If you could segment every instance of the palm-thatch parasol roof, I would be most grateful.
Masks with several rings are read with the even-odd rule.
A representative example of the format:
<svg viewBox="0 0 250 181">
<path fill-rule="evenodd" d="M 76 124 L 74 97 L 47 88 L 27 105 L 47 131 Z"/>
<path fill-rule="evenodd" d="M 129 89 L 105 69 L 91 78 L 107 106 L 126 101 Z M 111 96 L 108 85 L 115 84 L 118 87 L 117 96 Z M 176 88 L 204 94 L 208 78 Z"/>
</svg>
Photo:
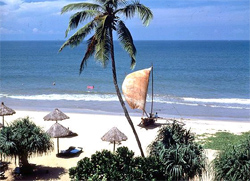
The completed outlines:
<svg viewBox="0 0 250 181">
<path fill-rule="evenodd" d="M 67 128 L 66 128 L 60 124 L 56 122 L 56 123 L 51 126 L 46 132 L 48 134 L 52 137 L 55 138 L 57 138 L 57 150 L 59 154 L 59 138 L 71 137 L 76 136 L 78 135 L 75 133 L 74 133 Z"/>
<path fill-rule="evenodd" d="M 0 112 L 0 116 L 2 116 L 3 118 L 2 120 L 3 124 L 2 122 L 3 126 L 4 127 L 4 116 L 11 115 L 15 114 L 16 112 L 12 109 L 4 105 L 4 102 L 1 103 Z"/>
<path fill-rule="evenodd" d="M 60 138 L 69 136 L 73 134 L 74 133 L 67 128 L 58 123 L 56 123 L 52 125 L 49 129 L 49 130 L 46 131 L 48 135 L 49 134 L 51 137 L 56 138 Z"/>
<path fill-rule="evenodd" d="M 126 141 L 128 139 L 126 135 L 119 130 L 117 129 L 119 128 L 114 127 L 106 133 L 101 139 L 103 140 L 101 141 L 106 141 L 112 143 L 114 143 L 114 147 L 113 151 L 115 151 L 115 145 L 116 143 L 120 143 L 122 141 Z"/>
<path fill-rule="evenodd" d="M 47 121 L 55 121 L 57 122 L 59 120 L 69 119 L 70 118 L 57 108 L 56 109 L 44 117 L 43 119 Z"/>
</svg>

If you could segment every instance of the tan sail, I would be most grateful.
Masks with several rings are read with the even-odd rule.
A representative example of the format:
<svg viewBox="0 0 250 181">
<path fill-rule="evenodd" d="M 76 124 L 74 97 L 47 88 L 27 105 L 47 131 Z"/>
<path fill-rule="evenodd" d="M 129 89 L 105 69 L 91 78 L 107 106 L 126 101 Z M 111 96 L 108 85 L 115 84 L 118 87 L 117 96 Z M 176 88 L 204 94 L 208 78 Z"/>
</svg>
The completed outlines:
<svg viewBox="0 0 250 181">
<path fill-rule="evenodd" d="M 148 88 L 150 72 L 151 72 L 151 68 L 147 68 L 149 69 L 145 69 L 137 71 L 127 75 L 122 85 L 122 90 L 126 100 L 129 105 L 132 109 L 140 109 L 144 111 L 145 107 L 146 100 Z"/>
</svg>

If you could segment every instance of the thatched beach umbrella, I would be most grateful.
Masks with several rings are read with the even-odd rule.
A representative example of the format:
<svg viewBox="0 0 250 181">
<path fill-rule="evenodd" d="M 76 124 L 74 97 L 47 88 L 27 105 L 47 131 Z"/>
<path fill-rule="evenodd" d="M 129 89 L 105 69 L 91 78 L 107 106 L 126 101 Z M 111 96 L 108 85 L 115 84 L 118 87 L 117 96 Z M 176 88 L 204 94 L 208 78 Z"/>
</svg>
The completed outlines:
<svg viewBox="0 0 250 181">
<path fill-rule="evenodd" d="M 121 141 L 125 141 L 127 140 L 127 136 L 115 127 L 114 127 L 106 133 L 101 139 L 103 140 L 101 141 L 106 141 L 114 144 L 113 152 L 115 152 L 115 145 L 116 143 L 120 143 Z"/>
<path fill-rule="evenodd" d="M 55 138 L 57 138 L 57 151 L 59 154 L 59 138 L 71 137 L 76 136 L 78 135 L 75 133 L 74 133 L 67 128 L 66 128 L 60 124 L 56 122 L 56 123 L 51 126 L 46 132 L 48 134 L 52 137 Z"/>
<path fill-rule="evenodd" d="M 11 115 L 15 114 L 16 112 L 12 109 L 4 105 L 3 101 L 1 104 L 0 112 L 0 116 L 2 116 L 3 117 L 2 120 L 2 124 L 4 128 L 4 117 L 4 116 Z"/>
<path fill-rule="evenodd" d="M 59 120 L 69 119 L 70 118 L 57 108 L 56 109 L 47 115 L 43 118 L 45 121 L 55 121 L 57 122 Z"/>
</svg>

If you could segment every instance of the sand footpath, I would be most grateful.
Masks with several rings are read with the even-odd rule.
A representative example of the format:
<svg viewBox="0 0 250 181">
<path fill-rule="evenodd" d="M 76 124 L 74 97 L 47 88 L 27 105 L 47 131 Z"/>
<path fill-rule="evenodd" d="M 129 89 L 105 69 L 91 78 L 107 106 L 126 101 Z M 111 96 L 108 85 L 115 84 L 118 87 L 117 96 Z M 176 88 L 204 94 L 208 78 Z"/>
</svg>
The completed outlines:
<svg viewBox="0 0 250 181">
<path fill-rule="evenodd" d="M 77 161 L 85 157 L 89 157 L 97 151 L 105 149 L 112 151 L 113 149 L 113 145 L 101 140 L 101 137 L 113 127 L 116 127 L 128 137 L 128 140 L 117 146 L 126 146 L 135 152 L 135 155 L 141 155 L 138 146 L 131 128 L 123 114 L 119 115 L 89 114 L 69 113 L 62 111 L 71 118 L 61 121 L 57 121 L 61 124 L 79 135 L 77 137 L 69 138 L 60 138 L 60 150 L 66 149 L 70 146 L 83 147 L 83 152 L 79 157 L 69 158 L 57 158 L 56 155 L 57 150 L 56 147 L 56 139 L 53 139 L 54 143 L 54 151 L 46 155 L 30 158 L 29 162 L 37 165 L 38 168 L 36 177 L 27 178 L 27 179 L 50 180 L 69 180 L 68 169 L 71 167 L 76 166 Z M 217 121 L 211 120 L 182 119 L 181 121 L 185 124 L 185 128 L 189 129 L 193 132 L 197 134 L 210 133 L 214 133 L 218 131 L 228 131 L 239 135 L 242 132 L 250 131 L 250 122 Z M 144 153 L 147 155 L 146 148 L 154 140 L 160 125 L 167 124 L 166 120 L 158 120 L 156 126 L 147 129 L 137 126 L 140 122 L 140 117 L 131 117 L 134 123 L 135 128 L 139 136 Z M 9 116 L 5 116 L 5 122 L 9 123 L 17 118 L 29 116 L 31 120 L 41 127 L 46 131 L 56 122 L 52 121 L 44 121 L 42 118 L 50 112 L 41 112 L 33 111 L 15 110 L 16 114 Z M 13 159 L 9 165 L 9 170 L 5 172 L 5 176 L 8 176 L 7 180 L 13 180 L 11 173 L 15 167 L 14 160 Z M 207 151 L 207 155 L 211 160 L 213 157 L 213 152 Z"/>
</svg>

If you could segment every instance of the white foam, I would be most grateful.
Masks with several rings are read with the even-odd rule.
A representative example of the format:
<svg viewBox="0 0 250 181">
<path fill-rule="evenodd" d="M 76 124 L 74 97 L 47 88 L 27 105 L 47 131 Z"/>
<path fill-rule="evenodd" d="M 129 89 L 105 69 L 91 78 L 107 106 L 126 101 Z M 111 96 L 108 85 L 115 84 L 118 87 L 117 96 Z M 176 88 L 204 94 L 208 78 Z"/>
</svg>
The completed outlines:
<svg viewBox="0 0 250 181">
<path fill-rule="evenodd" d="M 227 99 L 221 98 L 223 99 L 206 99 L 198 98 L 182 97 L 184 98 L 178 97 L 170 97 L 164 98 L 159 96 L 155 96 L 154 101 L 156 103 L 171 104 L 175 104 L 187 106 L 200 106 L 211 107 L 220 108 L 241 109 L 250 109 L 250 99 L 236 99 L 238 98 Z M 0 97 L 12 98 L 13 99 L 34 100 L 45 100 L 56 101 L 60 100 L 77 101 L 102 101 L 106 102 L 113 101 L 118 101 L 117 95 L 115 94 L 106 94 L 90 93 L 86 93 L 84 94 L 52 94 L 30 95 L 14 95 L 0 94 Z M 151 97 L 149 96 L 148 95 L 147 102 L 151 102 Z"/>
<path fill-rule="evenodd" d="M 192 102 L 196 102 L 211 103 L 220 103 L 235 104 L 239 104 L 250 105 L 250 99 L 246 99 L 230 98 L 224 98 L 214 99 L 210 99 L 194 98 L 183 98 L 184 101 Z"/>
<path fill-rule="evenodd" d="M 41 95 L 5 95 L 4 97 L 12 98 L 14 99 L 33 100 L 49 100 L 53 101 L 58 100 L 64 100 L 83 101 L 118 101 L 118 99 L 116 95 L 106 94 L 43 94 Z"/>
</svg>

